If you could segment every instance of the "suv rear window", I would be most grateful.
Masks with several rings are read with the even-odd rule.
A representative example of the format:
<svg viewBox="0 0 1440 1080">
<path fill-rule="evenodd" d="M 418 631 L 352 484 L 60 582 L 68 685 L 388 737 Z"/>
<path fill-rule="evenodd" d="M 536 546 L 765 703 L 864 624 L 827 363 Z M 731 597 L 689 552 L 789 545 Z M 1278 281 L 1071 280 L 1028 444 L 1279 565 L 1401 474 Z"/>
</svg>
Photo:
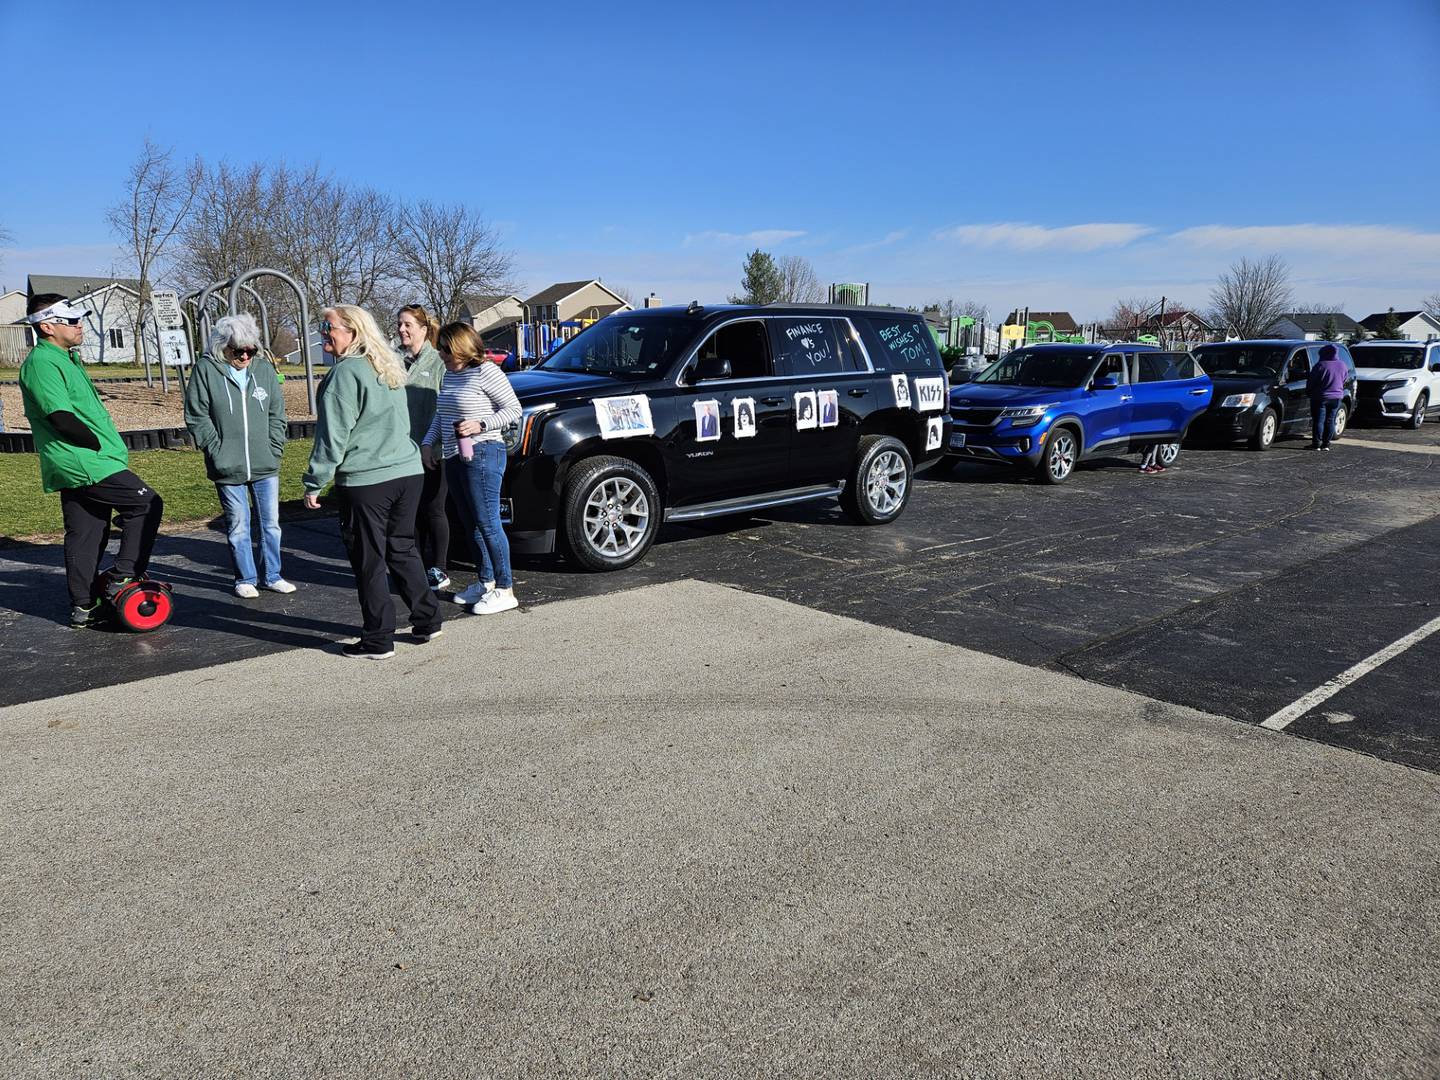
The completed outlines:
<svg viewBox="0 0 1440 1080">
<path fill-rule="evenodd" d="M 943 365 L 932 335 L 921 320 L 910 317 L 887 318 L 874 316 L 864 316 L 855 321 L 869 333 L 864 340 L 876 370 L 901 371 L 940 371 Z"/>
</svg>

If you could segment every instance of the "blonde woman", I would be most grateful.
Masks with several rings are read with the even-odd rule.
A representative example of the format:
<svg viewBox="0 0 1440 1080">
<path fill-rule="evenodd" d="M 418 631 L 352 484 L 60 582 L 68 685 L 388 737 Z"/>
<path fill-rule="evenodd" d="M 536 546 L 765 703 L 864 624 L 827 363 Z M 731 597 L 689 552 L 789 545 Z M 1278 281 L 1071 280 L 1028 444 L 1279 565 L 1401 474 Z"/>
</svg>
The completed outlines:
<svg viewBox="0 0 1440 1080">
<path fill-rule="evenodd" d="M 407 369 L 406 390 L 411 421 L 410 436 L 418 445 L 423 439 L 436 413 L 436 403 L 445 368 L 435 346 L 441 324 L 421 304 L 407 304 L 397 312 L 396 330 L 402 359 Z M 450 587 L 451 582 L 445 569 L 450 541 L 450 530 L 446 507 L 448 494 L 445 469 L 425 463 L 422 492 L 417 511 L 417 540 L 430 588 L 437 592 Z"/>
<path fill-rule="evenodd" d="M 320 327 L 324 351 L 334 357 L 334 366 L 323 382 L 317 401 L 317 427 L 309 468 L 303 478 L 306 507 L 318 509 L 320 492 L 333 480 L 340 503 L 342 530 L 356 579 L 362 615 L 361 639 L 341 650 L 346 657 L 379 660 L 394 656 L 395 609 L 387 578 L 388 570 L 410 612 L 415 638 L 425 643 L 441 633 L 439 604 L 429 587 L 415 541 L 415 519 L 422 488 L 422 468 L 419 449 L 411 438 L 405 386 L 408 373 L 369 313 L 352 305 L 336 305 L 324 310 Z"/>
</svg>

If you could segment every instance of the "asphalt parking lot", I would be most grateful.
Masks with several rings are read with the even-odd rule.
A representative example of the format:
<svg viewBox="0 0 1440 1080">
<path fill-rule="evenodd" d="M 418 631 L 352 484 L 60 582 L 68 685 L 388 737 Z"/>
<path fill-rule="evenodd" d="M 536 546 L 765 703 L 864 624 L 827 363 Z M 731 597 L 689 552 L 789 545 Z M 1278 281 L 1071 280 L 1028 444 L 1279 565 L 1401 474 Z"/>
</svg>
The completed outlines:
<svg viewBox="0 0 1440 1080">
<path fill-rule="evenodd" d="M 223 535 L 213 530 L 163 538 L 156 569 L 177 585 L 177 619 L 149 637 L 69 631 L 54 546 L 0 552 L 0 659 L 7 674 L 0 711 L 0 1076 L 24 1078 L 259 1076 L 1372 1076 L 1432 1078 L 1440 1067 L 1440 815 L 1433 638 L 1422 638 L 1275 732 L 1259 724 L 1433 619 L 1436 432 L 1359 431 L 1327 457 L 1285 442 L 1267 454 L 1196 448 L 1163 477 L 1139 477 L 1131 460 L 1096 461 L 1058 490 L 973 466 L 921 476 L 909 512 L 891 528 L 860 529 L 825 507 L 669 532 L 635 571 L 597 577 L 534 562 L 517 575 L 526 610 L 487 621 L 456 613 L 436 643 L 401 642 L 393 662 L 353 665 L 332 653 L 355 619 L 355 598 L 330 518 L 288 524 L 286 573 L 302 590 L 243 605 L 229 594 Z"/>
<path fill-rule="evenodd" d="M 766 595 L 1258 724 L 1440 615 L 1439 425 L 1415 431 L 1357 426 L 1327 456 L 1309 452 L 1303 439 L 1284 439 L 1266 453 L 1211 447 L 1187 448 L 1177 467 L 1158 477 L 1140 477 L 1131 457 L 1086 463 L 1063 487 L 1043 488 L 1016 474 L 970 463 L 922 472 L 906 515 L 889 528 L 861 529 L 825 503 L 699 527 L 669 527 L 641 565 L 615 575 L 584 575 L 547 559 L 517 567 L 518 595 L 531 606 L 683 579 L 698 579 Z M 302 592 L 243 605 L 228 594 L 223 537 L 216 530 L 161 539 L 155 569 L 178 587 L 178 612 L 170 627 L 153 637 L 73 633 L 59 623 L 65 613 L 61 583 L 38 588 L 36 571 L 58 573 L 57 546 L 0 549 L 0 662 L 8 673 L 1 705 L 296 647 L 323 647 L 351 631 L 356 613 L 351 581 L 329 518 L 288 524 L 286 572 Z M 1420 768 L 1440 772 L 1440 683 L 1424 675 L 1440 664 L 1440 636 L 1425 638 L 1288 723 L 1287 732 Z"/>
</svg>

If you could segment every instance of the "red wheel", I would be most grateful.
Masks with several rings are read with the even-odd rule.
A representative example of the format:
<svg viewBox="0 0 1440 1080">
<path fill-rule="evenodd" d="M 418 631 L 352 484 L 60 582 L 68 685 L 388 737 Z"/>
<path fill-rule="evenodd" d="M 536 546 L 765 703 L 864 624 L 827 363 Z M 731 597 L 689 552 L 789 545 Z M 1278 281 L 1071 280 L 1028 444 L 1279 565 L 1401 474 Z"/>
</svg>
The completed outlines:
<svg viewBox="0 0 1440 1080">
<path fill-rule="evenodd" d="M 112 602 L 120 622 L 130 630 L 138 632 L 150 632 L 165 624 L 173 613 L 173 601 L 168 587 L 154 581 L 140 581 L 127 586 L 116 595 Z"/>
</svg>

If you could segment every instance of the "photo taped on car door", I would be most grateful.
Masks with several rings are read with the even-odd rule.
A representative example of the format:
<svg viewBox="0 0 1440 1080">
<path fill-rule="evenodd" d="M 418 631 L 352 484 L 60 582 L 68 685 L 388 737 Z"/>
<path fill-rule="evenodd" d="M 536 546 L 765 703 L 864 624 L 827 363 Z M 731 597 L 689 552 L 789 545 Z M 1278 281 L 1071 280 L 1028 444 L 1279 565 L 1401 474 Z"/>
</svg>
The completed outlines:
<svg viewBox="0 0 1440 1080">
<path fill-rule="evenodd" d="M 893 374 L 891 378 L 896 407 L 908 409 L 912 407 L 912 400 L 909 385 L 908 375 L 903 374 Z"/>
<path fill-rule="evenodd" d="M 945 378 L 916 378 L 915 383 L 915 397 L 919 411 L 923 412 L 942 411 L 945 404 Z"/>
<path fill-rule="evenodd" d="M 696 442 L 717 441 L 721 438 L 721 421 L 720 402 L 714 398 L 694 402 L 693 407 L 696 425 Z"/>
<path fill-rule="evenodd" d="M 817 398 L 819 416 L 818 425 L 821 429 L 838 427 L 838 390 L 819 390 Z"/>
<path fill-rule="evenodd" d="M 814 391 L 795 392 L 794 396 L 796 420 L 796 430 L 808 430 L 815 429 L 818 423 L 816 395 Z"/>
<path fill-rule="evenodd" d="M 757 433 L 755 406 L 754 398 L 747 397 L 733 399 L 731 403 L 733 420 L 733 433 L 735 438 L 745 438 L 754 437 Z"/>
</svg>

